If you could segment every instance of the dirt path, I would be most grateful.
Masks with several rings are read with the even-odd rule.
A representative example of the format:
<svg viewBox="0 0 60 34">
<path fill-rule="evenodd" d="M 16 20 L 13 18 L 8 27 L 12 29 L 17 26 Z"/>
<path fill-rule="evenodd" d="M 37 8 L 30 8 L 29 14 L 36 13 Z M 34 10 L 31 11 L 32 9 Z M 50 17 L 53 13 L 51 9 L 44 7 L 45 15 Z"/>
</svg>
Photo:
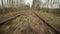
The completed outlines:
<svg viewBox="0 0 60 34">
<path fill-rule="evenodd" d="M 48 26 L 44 23 L 43 24 L 43 20 L 42 22 L 32 11 L 26 10 L 28 11 L 23 11 L 18 14 L 24 14 L 15 19 L 11 20 L 7 22 L 6 23 L 6 24 L 0 26 L 0 34 L 56 34 L 54 30 L 53 30 Z"/>
</svg>

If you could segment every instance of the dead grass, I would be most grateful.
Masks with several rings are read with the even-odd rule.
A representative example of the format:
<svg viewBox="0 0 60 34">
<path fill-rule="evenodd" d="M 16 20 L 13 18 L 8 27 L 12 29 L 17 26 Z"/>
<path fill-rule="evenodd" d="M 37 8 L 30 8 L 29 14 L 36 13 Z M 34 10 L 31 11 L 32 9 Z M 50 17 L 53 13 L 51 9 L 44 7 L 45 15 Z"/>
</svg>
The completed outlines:
<svg viewBox="0 0 60 34">
<path fill-rule="evenodd" d="M 42 17 L 44 18 L 42 19 L 44 19 L 48 22 L 60 29 L 60 14 L 51 13 L 42 11 L 38 11 L 40 12 L 36 12 Z"/>
<path fill-rule="evenodd" d="M 55 34 L 55 31 L 53 30 L 41 21 L 32 11 L 33 10 L 20 10 L 22 11 L 12 12 L 8 13 L 0 16 L 0 20 L 1 18 L 6 19 L 8 19 L 6 18 L 11 17 L 17 14 L 23 14 L 23 15 L 15 19 L 10 21 L 9 23 L 8 21 L 9 25 L 5 24 L 1 26 L 0 31 L 1 32 L 3 33 L 1 34 L 50 34 L 48 33 L 53 34 Z M 11 23 L 11 24 L 10 25 L 10 23 Z"/>
</svg>

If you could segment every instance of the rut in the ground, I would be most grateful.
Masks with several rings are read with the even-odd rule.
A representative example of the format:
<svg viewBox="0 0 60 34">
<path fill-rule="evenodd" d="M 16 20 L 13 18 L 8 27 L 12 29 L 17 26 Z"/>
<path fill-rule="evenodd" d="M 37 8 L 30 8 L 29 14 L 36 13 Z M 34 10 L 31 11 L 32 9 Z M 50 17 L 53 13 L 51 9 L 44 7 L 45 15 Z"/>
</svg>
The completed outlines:
<svg viewBox="0 0 60 34">
<path fill-rule="evenodd" d="M 9 21 L 8 22 L 8 23 L 1 26 L 0 30 L 0 34 L 55 34 L 54 30 L 53 30 L 44 23 L 33 13 L 29 13 L 27 14 L 21 15 L 21 16 L 13 20 Z"/>
</svg>

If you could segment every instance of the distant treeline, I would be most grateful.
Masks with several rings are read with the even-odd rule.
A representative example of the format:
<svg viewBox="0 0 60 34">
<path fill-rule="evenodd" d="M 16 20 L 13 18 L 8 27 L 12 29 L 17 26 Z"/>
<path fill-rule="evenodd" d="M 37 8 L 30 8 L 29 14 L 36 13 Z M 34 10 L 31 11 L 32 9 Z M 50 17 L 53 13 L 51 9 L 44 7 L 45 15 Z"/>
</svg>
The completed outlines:
<svg viewBox="0 0 60 34">
<path fill-rule="evenodd" d="M 32 7 L 37 8 L 37 7 L 40 8 L 60 8 L 60 0 L 33 0 L 33 2 L 30 1 L 32 3 Z M 0 0 L 0 8 L 12 8 L 10 7 L 15 8 L 24 7 L 28 7 L 29 6 L 30 8 L 30 3 L 28 2 L 26 5 L 26 1 L 28 0 Z"/>
<path fill-rule="evenodd" d="M 1 4 L 0 3 L 0 8 L 17 8 L 23 6 L 28 6 L 26 5 L 25 5 L 25 1 L 23 0 L 0 0 Z"/>
</svg>

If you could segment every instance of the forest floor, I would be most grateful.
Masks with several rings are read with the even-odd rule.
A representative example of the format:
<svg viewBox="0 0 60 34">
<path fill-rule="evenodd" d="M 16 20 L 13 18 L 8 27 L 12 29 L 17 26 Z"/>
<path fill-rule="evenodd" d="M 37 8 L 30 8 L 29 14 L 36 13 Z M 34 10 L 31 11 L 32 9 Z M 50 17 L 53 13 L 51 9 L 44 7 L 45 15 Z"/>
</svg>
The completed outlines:
<svg viewBox="0 0 60 34">
<path fill-rule="evenodd" d="M 18 33 L 27 34 L 41 34 L 39 33 L 44 34 L 49 34 L 47 33 L 56 34 L 52 31 L 55 31 L 53 30 L 41 21 L 33 12 L 35 12 L 36 13 L 48 22 L 55 26 L 56 27 L 60 29 L 60 16 L 58 14 L 58 16 L 52 13 L 42 12 L 44 11 L 39 11 L 35 10 L 37 11 L 33 10 L 28 10 L 30 9 L 26 10 L 15 11 L 14 13 L 14 11 L 4 14 L 0 14 L 0 21 L 5 21 L 3 20 L 7 19 L 11 17 L 14 17 L 16 15 L 20 15 L 18 14 L 22 15 L 17 18 L 9 21 L 8 20 L 7 24 L 1 25 L 3 26 L 0 25 L 1 26 L 0 30 L 0 34 L 1 32 L 5 32 L 2 34 L 20 34 Z M 48 29 L 48 30 L 47 31 L 47 29 Z M 32 31 L 32 32 L 31 33 L 31 31 Z M 37 31 L 38 31 L 38 32 L 37 33 Z M 48 31 L 50 32 L 47 32 Z"/>
<path fill-rule="evenodd" d="M 52 24 L 58 28 L 60 29 L 60 14 L 53 13 L 41 11 L 36 12 L 38 11 L 35 12 L 38 14 L 44 19 L 48 22 Z"/>
</svg>

